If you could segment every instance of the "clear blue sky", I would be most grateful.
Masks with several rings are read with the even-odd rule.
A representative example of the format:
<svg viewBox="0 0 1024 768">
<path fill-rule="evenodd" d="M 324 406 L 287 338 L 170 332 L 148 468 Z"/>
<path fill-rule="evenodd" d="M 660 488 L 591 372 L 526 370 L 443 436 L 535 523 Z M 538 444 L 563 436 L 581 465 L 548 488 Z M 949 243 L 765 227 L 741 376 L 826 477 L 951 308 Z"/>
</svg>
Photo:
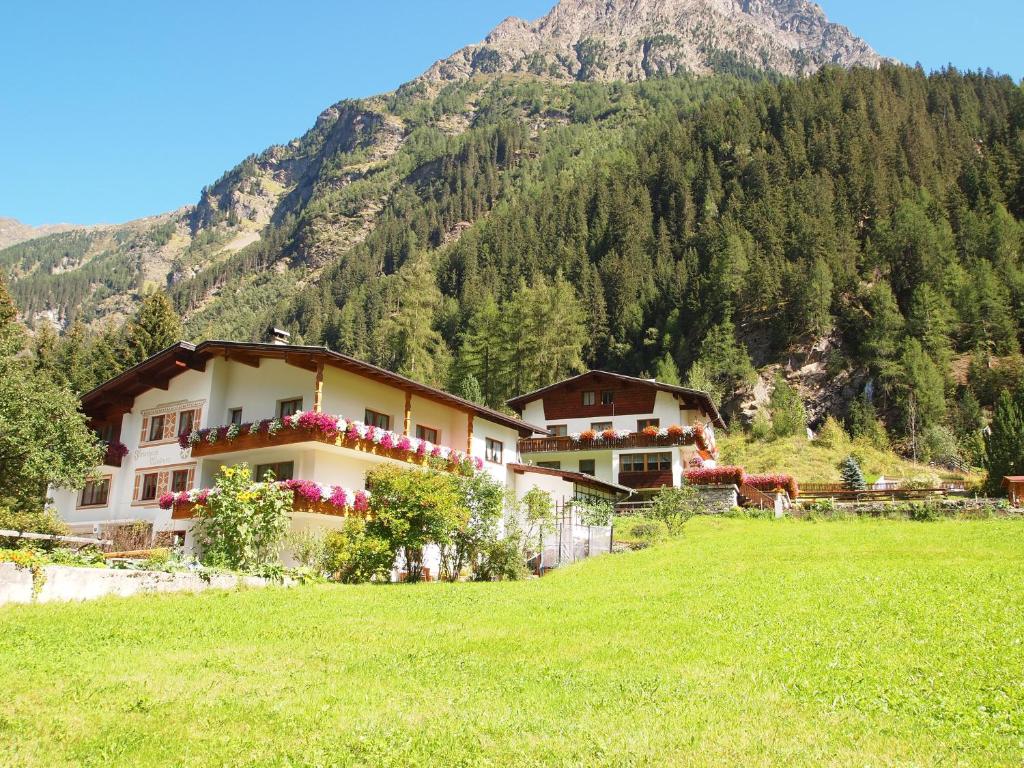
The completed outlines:
<svg viewBox="0 0 1024 768">
<path fill-rule="evenodd" d="M 555 0 L 378 0 L 371 2 L 313 0 L 272 3 L 261 0 L 102 1 L 7 2 L 0 54 L 0 216 L 12 216 L 32 224 L 117 222 L 170 210 L 196 201 L 200 189 L 247 155 L 304 133 L 322 109 L 341 99 L 389 91 L 467 43 L 478 41 L 506 15 L 537 19 Z M 1019 79 L 1024 76 L 1019 34 L 1024 27 L 1024 2 L 1009 0 L 968 3 L 959 0 L 821 0 L 830 18 L 849 26 L 882 53 L 932 69 L 951 63 L 962 68 L 991 68 Z"/>
</svg>

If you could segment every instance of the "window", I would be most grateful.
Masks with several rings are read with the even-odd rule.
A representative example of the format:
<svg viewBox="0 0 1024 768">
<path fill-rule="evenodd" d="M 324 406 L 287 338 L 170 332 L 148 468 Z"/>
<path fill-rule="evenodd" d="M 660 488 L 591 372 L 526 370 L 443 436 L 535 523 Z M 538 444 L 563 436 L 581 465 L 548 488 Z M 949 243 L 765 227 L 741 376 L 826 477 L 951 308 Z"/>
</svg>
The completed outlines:
<svg viewBox="0 0 1024 768">
<path fill-rule="evenodd" d="M 379 429 L 390 430 L 390 416 L 369 409 L 365 409 L 364 422 L 365 424 Z"/>
<path fill-rule="evenodd" d="M 613 422 L 593 422 L 590 428 L 594 431 L 599 433 L 609 429 L 613 428 Z"/>
<path fill-rule="evenodd" d="M 255 478 L 258 482 L 263 482 L 268 472 L 272 472 L 276 481 L 290 480 L 294 479 L 294 462 L 289 461 L 265 464 L 257 466 Z"/>
<path fill-rule="evenodd" d="M 595 476 L 596 470 L 596 460 L 592 459 L 579 460 L 579 472 L 586 475 Z"/>
<path fill-rule="evenodd" d="M 551 462 L 538 462 L 537 467 L 557 470 L 561 469 L 561 461 L 553 461 Z"/>
<path fill-rule="evenodd" d="M 187 410 L 180 412 L 178 419 L 178 434 L 180 435 L 184 434 L 187 435 L 191 433 L 195 427 L 195 423 L 196 411 L 192 410 Z"/>
<path fill-rule="evenodd" d="M 158 477 L 158 473 L 151 473 L 143 476 L 140 500 L 145 501 L 155 500 L 157 496 Z"/>
<path fill-rule="evenodd" d="M 114 428 L 113 424 L 108 423 L 97 427 L 96 432 L 97 435 L 100 440 L 105 443 L 111 443 L 114 438 Z"/>
<path fill-rule="evenodd" d="M 565 437 L 568 433 L 568 429 L 567 425 L 548 425 L 547 428 L 554 436 L 559 437 Z"/>
<path fill-rule="evenodd" d="M 438 436 L 438 430 L 420 425 L 417 425 L 416 430 L 416 437 L 420 440 L 429 442 L 436 445 L 439 441 Z"/>
<path fill-rule="evenodd" d="M 151 442 L 158 441 L 163 439 L 164 426 L 166 417 L 163 415 L 151 416 L 148 437 L 148 441 Z"/>
<path fill-rule="evenodd" d="M 614 392 L 610 390 L 605 390 L 601 392 L 601 399 L 602 405 L 612 405 L 614 402 Z"/>
<path fill-rule="evenodd" d="M 503 443 L 486 437 L 485 452 L 485 457 L 487 461 L 494 463 L 501 464 L 503 455 Z"/>
<path fill-rule="evenodd" d="M 303 402 L 301 398 L 286 400 L 279 401 L 278 408 L 278 418 L 283 418 L 287 416 L 291 416 L 301 411 Z"/>
<path fill-rule="evenodd" d="M 582 391 L 582 404 L 585 406 L 591 406 L 595 405 L 596 401 L 596 395 L 594 391 Z"/>
<path fill-rule="evenodd" d="M 229 410 L 229 424 L 238 426 L 242 424 L 243 410 L 242 408 L 233 408 Z"/>
<path fill-rule="evenodd" d="M 653 427 L 657 428 L 660 427 L 660 419 L 654 418 L 652 419 L 641 419 L 637 421 L 637 431 L 639 432 L 643 431 L 646 427 Z"/>
<path fill-rule="evenodd" d="M 671 471 L 672 465 L 672 453 L 652 453 L 650 454 L 623 454 L 621 458 L 621 472 L 644 472 Z"/>
<path fill-rule="evenodd" d="M 106 504 L 108 499 L 110 482 L 109 477 L 104 479 L 88 481 L 82 491 L 80 506 L 101 506 Z"/>
<path fill-rule="evenodd" d="M 174 493 L 179 493 L 188 490 L 189 476 L 189 470 L 185 469 L 186 470 L 175 470 L 172 474 L 170 491 Z"/>
</svg>

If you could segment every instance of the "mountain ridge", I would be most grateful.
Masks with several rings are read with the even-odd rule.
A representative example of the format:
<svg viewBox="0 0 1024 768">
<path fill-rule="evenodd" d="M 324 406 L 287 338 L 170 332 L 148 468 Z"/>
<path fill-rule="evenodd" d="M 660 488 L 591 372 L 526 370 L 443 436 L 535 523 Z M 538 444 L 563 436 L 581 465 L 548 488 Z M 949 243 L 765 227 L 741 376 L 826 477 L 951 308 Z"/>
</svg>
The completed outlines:
<svg viewBox="0 0 1024 768">
<path fill-rule="evenodd" d="M 790 76 L 810 74 L 827 64 L 876 67 L 886 60 L 844 26 L 830 22 L 819 5 L 805 0 L 561 0 L 548 14 L 532 23 L 516 17 L 505 18 L 481 43 L 473 44 L 434 64 L 421 78 L 429 82 L 449 82 L 481 73 L 524 72 L 566 80 L 601 81 L 633 81 L 685 71 L 697 74 L 711 74 L 724 56 L 746 66 Z"/>
</svg>

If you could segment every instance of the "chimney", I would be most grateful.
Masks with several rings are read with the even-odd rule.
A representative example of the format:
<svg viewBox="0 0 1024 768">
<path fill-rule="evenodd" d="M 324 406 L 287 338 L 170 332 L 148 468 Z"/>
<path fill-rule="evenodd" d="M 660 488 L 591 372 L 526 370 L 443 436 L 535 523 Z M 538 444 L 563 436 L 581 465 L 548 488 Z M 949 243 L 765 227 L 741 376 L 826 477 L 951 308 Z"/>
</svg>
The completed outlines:
<svg viewBox="0 0 1024 768">
<path fill-rule="evenodd" d="M 271 329 L 269 336 L 269 342 L 274 345 L 289 345 L 291 334 L 284 330 L 275 327 Z"/>
</svg>

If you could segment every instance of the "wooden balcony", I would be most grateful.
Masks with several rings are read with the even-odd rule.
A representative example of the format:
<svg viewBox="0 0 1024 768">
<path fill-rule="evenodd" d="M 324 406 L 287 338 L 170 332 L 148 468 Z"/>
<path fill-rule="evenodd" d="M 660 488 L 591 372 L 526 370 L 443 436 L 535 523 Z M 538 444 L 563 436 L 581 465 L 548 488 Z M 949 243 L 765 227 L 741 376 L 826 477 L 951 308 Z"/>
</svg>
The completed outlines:
<svg viewBox="0 0 1024 768">
<path fill-rule="evenodd" d="M 658 471 L 632 472 L 620 472 L 618 481 L 620 485 L 639 490 L 655 490 L 665 487 L 673 487 L 673 474 L 671 470 L 660 470 Z"/>
<path fill-rule="evenodd" d="M 702 443 L 698 435 L 689 435 L 654 437 L 637 432 L 627 437 L 611 440 L 574 440 L 569 437 L 550 437 L 526 438 L 518 440 L 518 447 L 521 454 L 550 453 L 559 452 L 613 450 L 682 447 Z"/>
</svg>

